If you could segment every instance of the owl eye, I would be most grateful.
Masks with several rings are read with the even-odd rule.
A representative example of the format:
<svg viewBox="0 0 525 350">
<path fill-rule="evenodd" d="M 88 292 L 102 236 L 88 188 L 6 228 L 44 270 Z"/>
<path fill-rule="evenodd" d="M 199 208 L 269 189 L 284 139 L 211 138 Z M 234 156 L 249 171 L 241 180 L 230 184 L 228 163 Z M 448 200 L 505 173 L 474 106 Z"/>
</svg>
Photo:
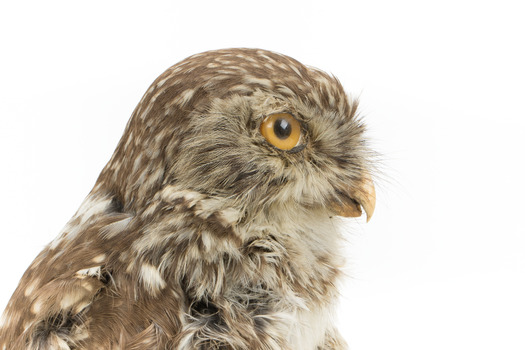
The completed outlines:
<svg viewBox="0 0 525 350">
<path fill-rule="evenodd" d="M 290 150 L 297 146 L 301 138 L 301 125 L 290 113 L 277 113 L 276 114 L 272 114 L 266 117 L 261 124 L 260 129 L 261 133 L 269 143 L 278 148 L 284 150 Z"/>
</svg>

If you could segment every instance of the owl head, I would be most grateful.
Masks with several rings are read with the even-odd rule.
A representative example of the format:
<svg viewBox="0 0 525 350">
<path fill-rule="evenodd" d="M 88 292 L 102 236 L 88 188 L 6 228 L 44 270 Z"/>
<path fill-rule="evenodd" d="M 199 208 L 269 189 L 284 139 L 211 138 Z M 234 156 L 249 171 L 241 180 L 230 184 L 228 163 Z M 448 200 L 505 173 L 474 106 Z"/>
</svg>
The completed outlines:
<svg viewBox="0 0 525 350">
<path fill-rule="evenodd" d="M 226 206 L 239 209 L 244 219 L 263 213 L 267 216 L 272 213 L 305 214 L 316 212 L 325 215 L 360 216 L 362 207 L 370 219 L 375 207 L 375 194 L 371 174 L 370 153 L 364 136 L 365 128 L 356 113 L 357 103 L 349 99 L 337 79 L 317 69 L 308 67 L 289 57 L 269 51 L 253 49 L 227 49 L 194 55 L 171 67 L 155 80 L 136 108 L 114 155 L 101 174 L 95 189 L 115 197 L 125 211 L 139 212 L 167 185 L 173 185 L 221 200 Z"/>
</svg>

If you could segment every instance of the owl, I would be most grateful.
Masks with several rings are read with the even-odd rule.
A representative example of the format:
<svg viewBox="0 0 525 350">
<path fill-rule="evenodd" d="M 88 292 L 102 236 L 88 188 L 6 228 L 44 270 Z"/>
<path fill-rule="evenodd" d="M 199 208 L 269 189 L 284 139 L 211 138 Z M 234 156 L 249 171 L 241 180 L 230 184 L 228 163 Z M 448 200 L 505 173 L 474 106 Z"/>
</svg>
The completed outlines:
<svg viewBox="0 0 525 350">
<path fill-rule="evenodd" d="M 226 49 L 194 55 L 169 68 L 153 82 L 132 114 L 116 150 L 83 203 L 61 233 L 36 258 L 24 274 L 0 321 L 0 350 L 37 349 L 130 349 L 273 349 L 286 350 L 343 349 L 347 348 L 333 321 L 343 264 L 341 217 L 358 217 L 364 210 L 370 219 L 375 207 L 372 153 L 367 144 L 364 122 L 357 114 L 357 103 L 349 98 L 336 78 L 317 69 L 308 67 L 285 55 L 258 49 Z"/>
</svg>

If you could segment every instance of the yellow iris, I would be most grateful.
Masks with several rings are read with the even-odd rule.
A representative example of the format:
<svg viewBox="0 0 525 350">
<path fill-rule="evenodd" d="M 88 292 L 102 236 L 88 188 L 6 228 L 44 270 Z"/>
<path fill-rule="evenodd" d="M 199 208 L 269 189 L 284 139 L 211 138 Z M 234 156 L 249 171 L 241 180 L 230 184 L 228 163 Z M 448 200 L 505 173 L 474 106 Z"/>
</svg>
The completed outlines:
<svg viewBox="0 0 525 350">
<path fill-rule="evenodd" d="M 266 117 L 261 124 L 260 129 L 261 133 L 269 143 L 278 148 L 284 150 L 290 150 L 297 146 L 301 138 L 301 125 L 290 113 L 277 113 L 276 114 L 272 114 Z"/>
</svg>

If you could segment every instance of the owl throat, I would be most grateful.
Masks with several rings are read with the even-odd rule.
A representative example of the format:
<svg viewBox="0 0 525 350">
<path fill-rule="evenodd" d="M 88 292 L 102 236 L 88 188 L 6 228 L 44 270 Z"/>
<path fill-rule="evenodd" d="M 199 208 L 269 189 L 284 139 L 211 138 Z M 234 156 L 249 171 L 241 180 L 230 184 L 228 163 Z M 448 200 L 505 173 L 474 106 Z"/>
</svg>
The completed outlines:
<svg viewBox="0 0 525 350">
<path fill-rule="evenodd" d="M 331 313 L 337 295 L 336 286 L 341 274 L 342 259 L 339 252 L 341 239 L 334 223 L 325 213 L 304 215 L 287 221 L 288 214 L 261 215 L 246 222 L 239 210 L 225 206 L 223 201 L 194 192 L 168 186 L 157 196 L 157 200 L 140 215 L 144 234 L 133 240 L 129 254 L 134 257 L 126 268 L 131 275 L 138 276 L 138 282 L 147 297 L 156 297 L 171 291 L 181 296 L 185 303 L 187 328 L 191 329 L 196 321 L 223 330 L 228 328 L 228 319 L 246 318 L 260 334 L 267 334 L 268 325 L 278 328 L 288 329 L 282 334 L 304 334 L 305 330 L 299 330 L 306 321 L 298 319 L 311 317 L 312 312 L 319 314 L 321 309 Z M 151 228 L 148 222 L 155 222 Z M 290 332 L 290 327 L 298 329 Z"/>
</svg>

